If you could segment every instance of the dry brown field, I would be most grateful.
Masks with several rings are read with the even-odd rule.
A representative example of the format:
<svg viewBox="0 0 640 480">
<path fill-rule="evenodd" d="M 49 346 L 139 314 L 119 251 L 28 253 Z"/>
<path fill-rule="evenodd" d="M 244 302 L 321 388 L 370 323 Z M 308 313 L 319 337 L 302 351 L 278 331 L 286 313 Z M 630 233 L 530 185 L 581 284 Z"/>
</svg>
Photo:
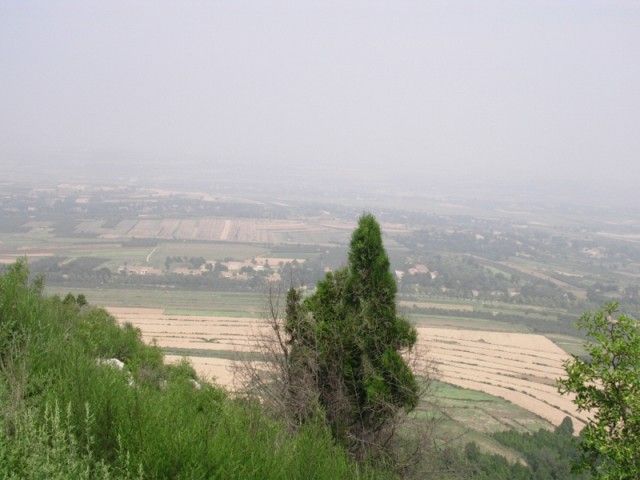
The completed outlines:
<svg viewBox="0 0 640 480">
<path fill-rule="evenodd" d="M 555 384 L 556 380 L 564 375 L 563 362 L 570 356 L 551 341 L 542 335 L 515 333 L 429 328 L 418 327 L 419 345 L 428 352 L 428 357 L 436 366 L 440 380 L 462 387 L 482 391 L 505 399 L 530 411 L 557 426 L 567 415 L 571 416 L 578 431 L 585 425 L 586 417 L 577 411 L 570 397 L 561 396 L 557 391 Z"/>
<path fill-rule="evenodd" d="M 570 356 L 547 338 L 542 335 L 427 327 L 418 327 L 419 366 L 427 361 L 436 369 L 436 377 L 445 382 L 465 388 L 481 391 L 502 398 L 531 412 L 555 425 L 559 425 L 566 416 L 571 416 L 578 431 L 583 427 L 586 417 L 576 410 L 570 398 L 562 396 L 556 391 L 555 380 L 564 374 L 563 363 Z M 107 308 L 120 323 L 129 322 L 141 330 L 143 339 L 168 350 L 167 360 L 171 362 L 179 361 L 184 356 L 188 357 L 199 375 L 233 389 L 232 359 L 238 355 L 254 351 L 256 337 L 270 330 L 266 324 L 254 318 L 165 314 L 163 309 L 115 307 Z"/>
<path fill-rule="evenodd" d="M 210 218 L 200 218 L 198 219 L 142 219 L 135 222 L 127 221 L 122 222 L 114 228 L 114 232 L 126 237 L 209 241 L 225 241 L 255 243 L 274 243 L 285 241 L 292 235 L 296 237 L 301 234 L 311 234 L 325 228 L 324 226 L 292 220 L 236 219 Z M 86 231 L 94 225 L 83 225 L 81 231 Z M 97 233 L 105 233 L 99 230 L 93 230 Z"/>
<path fill-rule="evenodd" d="M 145 218 L 134 220 L 123 220 L 112 228 L 103 228 L 104 220 L 94 220 L 81 222 L 76 228 L 77 233 L 94 234 L 106 239 L 149 238 L 173 240 L 221 241 L 247 243 L 304 243 L 313 239 L 320 239 L 327 242 L 346 241 L 355 225 L 351 222 L 332 220 L 322 218 L 299 220 L 289 219 L 218 218 L 162 219 Z M 405 233 L 409 230 L 403 224 L 384 224 L 385 231 L 396 233 Z"/>
</svg>

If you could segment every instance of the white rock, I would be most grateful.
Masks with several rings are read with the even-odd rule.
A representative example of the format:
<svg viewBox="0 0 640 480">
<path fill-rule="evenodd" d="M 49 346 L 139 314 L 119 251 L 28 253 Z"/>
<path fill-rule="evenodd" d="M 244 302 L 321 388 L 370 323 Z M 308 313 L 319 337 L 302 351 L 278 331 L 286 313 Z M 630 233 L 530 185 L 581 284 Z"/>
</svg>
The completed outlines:
<svg viewBox="0 0 640 480">
<path fill-rule="evenodd" d="M 110 366 L 119 370 L 123 370 L 125 366 L 123 362 L 116 358 L 111 358 L 109 359 L 98 359 L 97 361 L 98 365 L 105 365 Z"/>
</svg>

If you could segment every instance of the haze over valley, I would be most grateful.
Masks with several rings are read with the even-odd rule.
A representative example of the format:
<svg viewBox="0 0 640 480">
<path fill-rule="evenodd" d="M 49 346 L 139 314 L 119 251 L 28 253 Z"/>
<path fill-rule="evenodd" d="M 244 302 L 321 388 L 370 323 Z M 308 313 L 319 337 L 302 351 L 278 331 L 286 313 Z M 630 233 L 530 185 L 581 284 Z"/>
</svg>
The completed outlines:
<svg viewBox="0 0 640 480">
<path fill-rule="evenodd" d="M 624 465 L 619 476 L 601 477 L 608 459 L 582 472 L 570 471 L 597 416 L 567 384 L 572 366 L 598 358 L 586 340 L 585 319 L 637 333 L 640 306 L 640 6 L 636 1 L 536 2 L 110 2 L 0 2 L 0 321 L 0 443 L 15 449 L 0 458 L 0 472 L 33 479 L 58 461 L 64 478 L 184 478 L 267 478 L 598 479 L 634 480 L 640 471 Z M 64 437 L 72 447 L 51 458 L 49 445 Z M 619 427 L 637 428 L 635 405 Z M 71 412 L 62 422 L 54 404 Z"/>
</svg>

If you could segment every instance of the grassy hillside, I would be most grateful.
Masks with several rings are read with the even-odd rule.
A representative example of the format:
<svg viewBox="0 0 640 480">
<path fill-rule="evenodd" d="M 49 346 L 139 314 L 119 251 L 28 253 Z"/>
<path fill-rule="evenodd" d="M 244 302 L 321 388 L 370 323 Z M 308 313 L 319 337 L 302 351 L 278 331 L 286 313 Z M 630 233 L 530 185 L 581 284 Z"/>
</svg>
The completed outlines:
<svg viewBox="0 0 640 480">
<path fill-rule="evenodd" d="M 138 331 L 131 327 L 120 328 L 104 310 L 78 305 L 74 298 L 43 297 L 41 281 L 29 283 L 26 265 L 17 262 L 0 280 L 0 478 L 126 478 L 191 479 L 219 478 L 228 479 L 293 479 L 382 478 L 385 474 L 353 464 L 342 450 L 334 445 L 329 434 L 321 427 L 309 426 L 294 434 L 262 414 L 258 408 L 229 398 L 224 391 L 207 384 L 199 385 L 190 365 L 166 366 L 159 348 L 142 344 Z M 114 360 L 118 359 L 125 365 L 121 369 Z"/>
</svg>

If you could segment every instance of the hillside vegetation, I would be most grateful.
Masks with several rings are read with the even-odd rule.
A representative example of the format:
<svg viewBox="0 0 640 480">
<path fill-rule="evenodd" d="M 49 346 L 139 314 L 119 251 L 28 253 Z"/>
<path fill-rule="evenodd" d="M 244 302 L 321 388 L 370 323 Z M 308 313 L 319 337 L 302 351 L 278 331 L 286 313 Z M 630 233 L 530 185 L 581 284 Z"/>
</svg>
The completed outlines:
<svg viewBox="0 0 640 480">
<path fill-rule="evenodd" d="M 0 279 L 0 478 L 95 479 L 122 478 L 195 479 L 201 478 L 248 479 L 291 479 L 384 478 L 386 474 L 353 463 L 323 427 L 308 424 L 293 434 L 280 424 L 264 416 L 257 406 L 231 399 L 218 387 L 198 383 L 193 370 L 188 364 L 165 366 L 160 348 L 142 344 L 138 331 L 131 326 L 119 327 L 105 310 L 80 305 L 71 294 L 64 299 L 42 296 L 42 280 L 30 282 L 25 262 L 17 262 Z"/>
<path fill-rule="evenodd" d="M 370 479 L 395 478 L 389 471 L 354 462 L 344 448 L 336 444 L 328 427 L 309 421 L 293 431 L 266 415 L 262 406 L 230 398 L 223 389 L 198 380 L 190 364 L 164 365 L 161 349 L 142 343 L 139 331 L 130 325 L 120 327 L 106 311 L 87 305 L 84 296 L 44 297 L 42 279 L 30 281 L 26 262 L 18 261 L 0 277 L 0 479 L 297 479 Z M 417 464 L 401 473 L 407 478 L 436 479 L 523 479 L 589 478 L 569 473 L 569 466 L 577 455 L 577 444 L 569 426 L 563 425 L 554 432 L 496 434 L 495 439 L 518 454 L 527 464 L 511 463 L 503 457 L 482 452 L 475 444 L 440 446 L 425 450 Z"/>
</svg>

